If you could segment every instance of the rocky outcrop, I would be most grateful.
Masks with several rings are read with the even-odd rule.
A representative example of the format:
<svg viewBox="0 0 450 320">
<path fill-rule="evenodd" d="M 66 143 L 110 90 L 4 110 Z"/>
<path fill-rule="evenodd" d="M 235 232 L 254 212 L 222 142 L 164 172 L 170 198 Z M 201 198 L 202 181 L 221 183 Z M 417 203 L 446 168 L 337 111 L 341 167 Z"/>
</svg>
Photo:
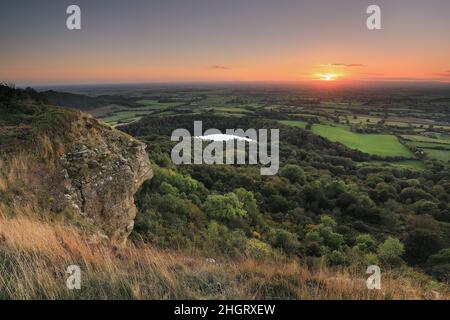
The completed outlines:
<svg viewBox="0 0 450 320">
<path fill-rule="evenodd" d="M 133 196 L 144 181 L 151 178 L 153 173 L 150 167 L 145 145 L 123 132 L 112 128 L 81 112 L 48 104 L 46 97 L 32 90 L 21 90 L 0 85 L 0 215 L 8 215 L 33 214 L 40 217 L 48 215 L 50 219 L 59 219 L 65 222 L 83 226 L 87 232 L 118 242 L 124 242 L 132 230 L 136 213 Z"/>
<path fill-rule="evenodd" d="M 114 242 L 123 243 L 132 231 L 136 214 L 136 208 L 134 202 L 134 195 L 143 182 L 151 178 L 153 174 L 149 164 L 149 160 L 145 150 L 146 146 L 130 136 L 101 123 L 86 115 L 82 115 L 82 121 L 73 122 L 70 134 L 72 143 L 65 147 L 66 151 L 60 158 L 64 184 L 64 197 L 70 207 L 100 231 L 103 237 L 107 237 Z"/>
</svg>

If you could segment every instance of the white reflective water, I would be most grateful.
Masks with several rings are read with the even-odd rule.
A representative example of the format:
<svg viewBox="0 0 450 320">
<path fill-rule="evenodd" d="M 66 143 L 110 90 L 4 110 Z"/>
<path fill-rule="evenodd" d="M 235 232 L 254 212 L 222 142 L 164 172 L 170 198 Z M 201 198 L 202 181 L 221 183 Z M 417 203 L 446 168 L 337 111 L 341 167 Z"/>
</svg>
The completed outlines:
<svg viewBox="0 0 450 320">
<path fill-rule="evenodd" d="M 207 141 L 222 141 L 237 140 L 241 140 L 245 141 L 250 142 L 253 140 L 245 137 L 241 137 L 236 135 L 224 134 L 211 134 L 213 135 L 200 136 L 196 136 L 193 138 L 195 138 Z"/>
</svg>

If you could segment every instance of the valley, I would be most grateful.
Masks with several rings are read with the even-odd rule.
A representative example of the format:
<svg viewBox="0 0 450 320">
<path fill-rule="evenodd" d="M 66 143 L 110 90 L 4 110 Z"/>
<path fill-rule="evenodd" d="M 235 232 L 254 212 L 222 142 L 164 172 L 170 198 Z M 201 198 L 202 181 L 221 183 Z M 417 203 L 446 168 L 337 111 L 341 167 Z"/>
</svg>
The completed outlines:
<svg viewBox="0 0 450 320">
<path fill-rule="evenodd" d="M 183 114 L 189 115 L 207 113 L 205 114 L 234 117 L 253 117 L 277 120 L 282 124 L 307 128 L 313 132 L 332 141 L 340 142 L 346 146 L 373 155 L 396 158 L 400 161 L 414 159 L 416 163 L 428 160 L 438 160 L 446 162 L 450 161 L 450 93 L 445 89 L 427 88 L 414 91 L 414 98 L 410 98 L 411 89 L 383 88 L 367 90 L 361 89 L 349 89 L 344 92 L 337 90 L 299 89 L 288 86 L 268 89 L 255 86 L 249 88 L 235 87 L 216 88 L 205 86 L 205 88 L 192 86 L 187 88 L 169 87 L 146 89 L 103 88 L 102 90 L 84 89 L 75 90 L 73 94 L 87 95 L 99 103 L 107 96 L 111 100 L 103 102 L 104 106 L 92 108 L 89 112 L 99 119 L 112 126 L 119 126 L 138 121 L 144 117 L 160 117 Z M 124 105 L 123 100 L 132 105 Z"/>
</svg>

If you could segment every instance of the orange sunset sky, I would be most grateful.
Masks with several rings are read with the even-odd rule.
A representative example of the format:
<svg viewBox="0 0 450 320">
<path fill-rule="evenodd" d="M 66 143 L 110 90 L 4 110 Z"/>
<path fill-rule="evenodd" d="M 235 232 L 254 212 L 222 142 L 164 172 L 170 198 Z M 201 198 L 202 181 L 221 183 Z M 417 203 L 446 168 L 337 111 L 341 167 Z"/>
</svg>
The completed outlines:
<svg viewBox="0 0 450 320">
<path fill-rule="evenodd" d="M 20 0 L 9 3 L 1 2 L 0 7 L 0 80 L 20 85 L 161 82 L 216 81 L 326 81 L 347 82 L 378 81 L 425 81 L 450 82 L 450 1 L 444 0 L 421 1 L 417 0 L 377 1 L 351 0 L 334 1 L 328 0 L 305 1 L 299 0 L 220 0 L 78 1 L 31 1 Z M 66 30 L 66 7 L 75 2 L 82 9 L 82 29 L 73 31 Z M 366 28 L 366 7 L 371 4 L 380 5 L 382 14 L 382 30 L 370 31 Z"/>
</svg>

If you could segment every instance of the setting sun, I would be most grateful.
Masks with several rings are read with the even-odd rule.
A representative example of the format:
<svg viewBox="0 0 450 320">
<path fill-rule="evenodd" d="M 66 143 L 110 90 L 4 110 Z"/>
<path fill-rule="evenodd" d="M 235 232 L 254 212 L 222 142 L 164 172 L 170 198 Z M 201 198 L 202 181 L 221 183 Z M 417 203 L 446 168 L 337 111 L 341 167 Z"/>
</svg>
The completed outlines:
<svg viewBox="0 0 450 320">
<path fill-rule="evenodd" d="M 336 75 L 332 74 L 322 74 L 321 76 L 321 80 L 328 81 L 332 81 L 336 80 Z"/>
</svg>

